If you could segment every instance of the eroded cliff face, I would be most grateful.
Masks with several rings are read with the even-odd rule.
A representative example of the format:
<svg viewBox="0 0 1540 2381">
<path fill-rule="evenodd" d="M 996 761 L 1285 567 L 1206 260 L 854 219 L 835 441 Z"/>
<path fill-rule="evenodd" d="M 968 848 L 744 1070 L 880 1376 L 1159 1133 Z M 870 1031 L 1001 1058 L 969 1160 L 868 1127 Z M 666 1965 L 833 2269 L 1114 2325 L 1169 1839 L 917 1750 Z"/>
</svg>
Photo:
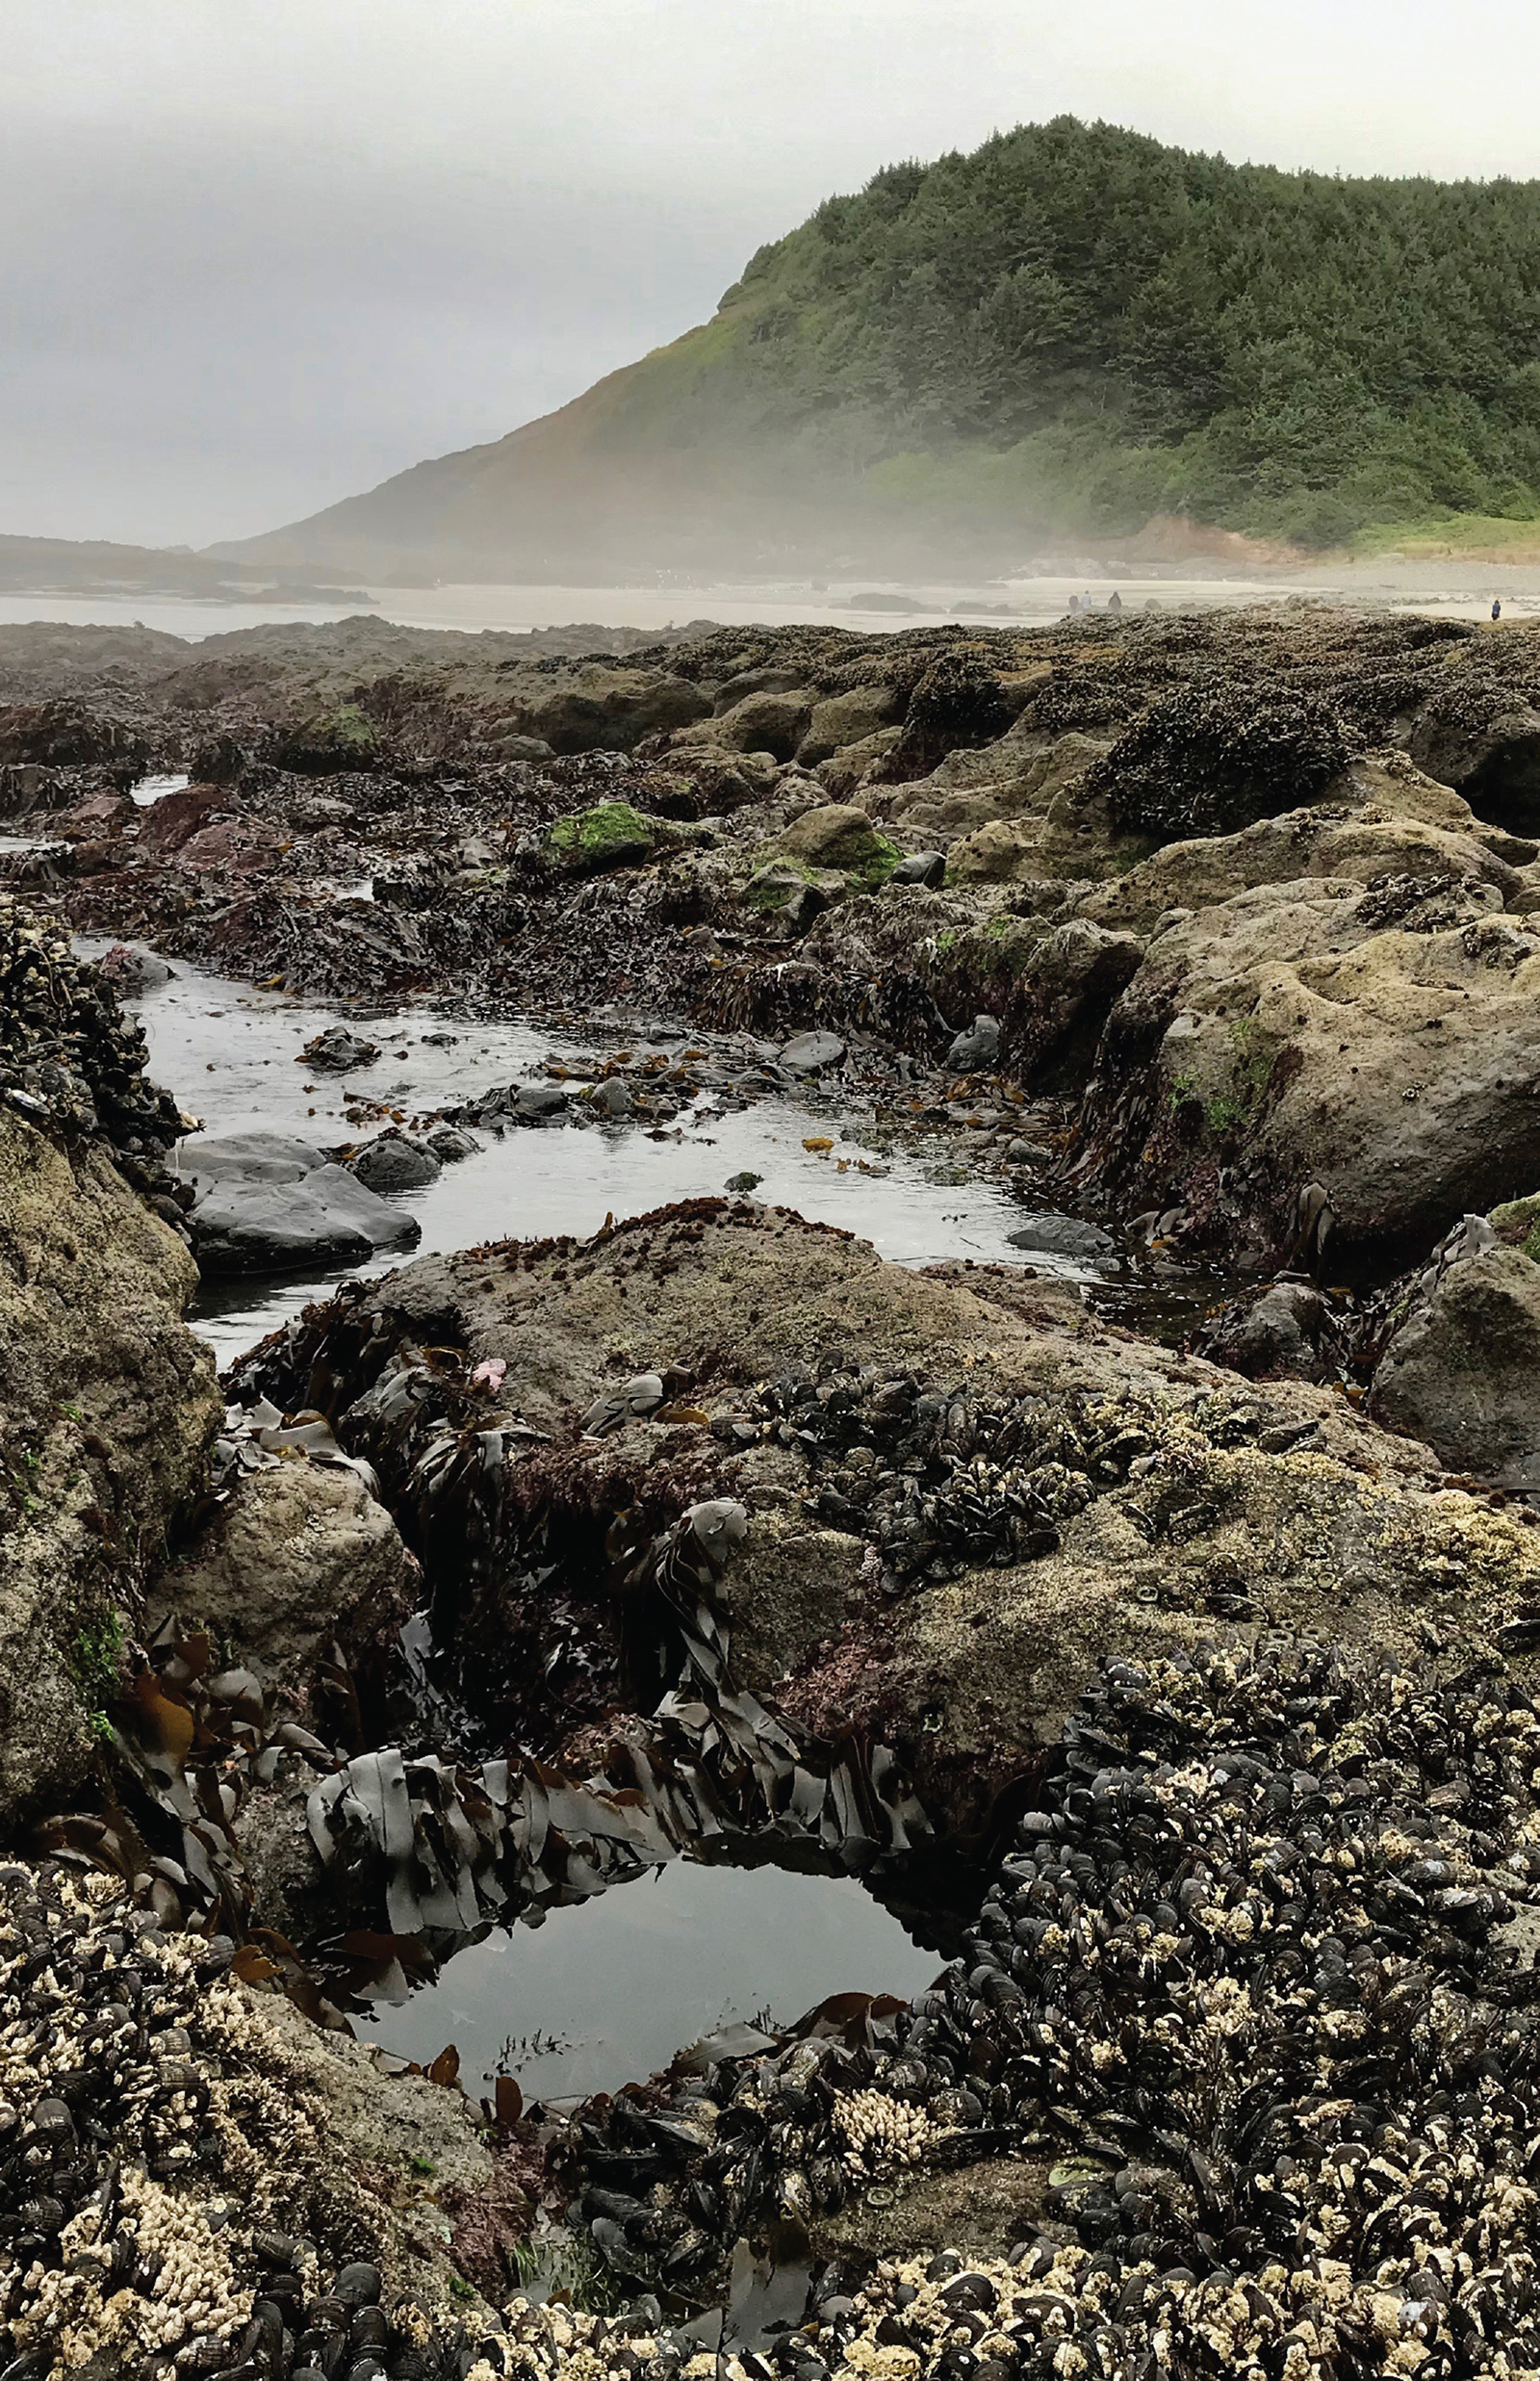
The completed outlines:
<svg viewBox="0 0 1540 2381">
<path fill-rule="evenodd" d="M 0 1827 L 12 1830 L 84 1776 L 102 1728 L 101 1704 L 114 1686 L 118 1652 L 137 1617 L 140 1581 L 180 1510 L 197 1489 L 219 1408 L 212 1356 L 182 1320 L 197 1279 L 184 1242 L 127 1184 L 101 1145 L 70 1152 L 44 1128 L 0 1108 Z"/>
</svg>

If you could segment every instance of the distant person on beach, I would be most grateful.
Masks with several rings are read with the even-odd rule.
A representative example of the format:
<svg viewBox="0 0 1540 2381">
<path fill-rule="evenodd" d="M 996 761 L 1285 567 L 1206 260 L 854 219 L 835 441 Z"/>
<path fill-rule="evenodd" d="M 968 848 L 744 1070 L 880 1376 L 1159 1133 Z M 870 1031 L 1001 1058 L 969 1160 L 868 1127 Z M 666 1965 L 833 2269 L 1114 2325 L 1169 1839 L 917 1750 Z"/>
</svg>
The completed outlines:
<svg viewBox="0 0 1540 2381">
<path fill-rule="evenodd" d="M 1116 589 L 1109 599 L 1108 609 L 1112 614 L 1120 614 L 1123 608 L 1120 595 Z"/>
<path fill-rule="evenodd" d="M 1491 608 L 1491 618 L 1494 623 L 1500 620 L 1502 609 L 1501 598 L 1494 597 Z"/>
<path fill-rule="evenodd" d="M 1073 594 L 1069 597 L 1067 608 L 1070 616 L 1078 616 L 1080 607 L 1078 598 Z"/>
</svg>

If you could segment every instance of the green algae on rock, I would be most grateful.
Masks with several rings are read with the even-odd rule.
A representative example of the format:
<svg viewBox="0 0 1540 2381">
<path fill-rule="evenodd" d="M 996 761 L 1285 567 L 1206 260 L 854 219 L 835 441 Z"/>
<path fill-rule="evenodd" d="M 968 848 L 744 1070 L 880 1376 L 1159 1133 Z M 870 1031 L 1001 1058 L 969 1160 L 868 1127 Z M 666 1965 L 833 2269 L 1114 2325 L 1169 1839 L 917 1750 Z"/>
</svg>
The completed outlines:
<svg viewBox="0 0 1540 2381">
<path fill-rule="evenodd" d="M 547 847 L 552 858 L 574 872 L 601 872 L 611 867 L 642 866 L 652 859 L 661 838 L 658 821 L 643 815 L 623 801 L 598 805 L 586 812 L 555 820 L 548 833 Z"/>
</svg>

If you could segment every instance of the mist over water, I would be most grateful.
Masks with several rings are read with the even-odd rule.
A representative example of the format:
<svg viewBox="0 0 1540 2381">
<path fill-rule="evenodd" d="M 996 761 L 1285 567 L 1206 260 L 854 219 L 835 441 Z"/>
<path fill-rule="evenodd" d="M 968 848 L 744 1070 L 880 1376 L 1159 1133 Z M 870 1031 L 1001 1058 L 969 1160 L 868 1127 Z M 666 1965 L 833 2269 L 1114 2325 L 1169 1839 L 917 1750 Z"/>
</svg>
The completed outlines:
<svg viewBox="0 0 1540 2381">
<path fill-rule="evenodd" d="M 1498 591 L 1510 617 L 1540 612 L 1540 565 L 1383 561 L 1362 567 L 1253 577 L 1113 577 L 1092 570 L 988 582 L 904 583 L 866 580 L 814 586 L 805 581 L 676 584 L 466 583 L 370 589 L 372 615 L 401 626 L 432 630 L 518 632 L 580 624 L 663 633 L 698 621 L 729 626 L 832 625 L 865 634 L 938 625 L 1040 625 L 1064 617 L 1072 597 L 1101 610 L 1116 590 L 1127 613 L 1148 606 L 1174 612 L 1304 600 L 1481 619 Z M 2 594 L 0 625 L 139 627 L 192 639 L 285 625 L 324 624 L 359 614 L 357 603 L 215 602 L 132 595 Z M 860 601 L 870 594 L 903 598 L 903 609 Z"/>
</svg>

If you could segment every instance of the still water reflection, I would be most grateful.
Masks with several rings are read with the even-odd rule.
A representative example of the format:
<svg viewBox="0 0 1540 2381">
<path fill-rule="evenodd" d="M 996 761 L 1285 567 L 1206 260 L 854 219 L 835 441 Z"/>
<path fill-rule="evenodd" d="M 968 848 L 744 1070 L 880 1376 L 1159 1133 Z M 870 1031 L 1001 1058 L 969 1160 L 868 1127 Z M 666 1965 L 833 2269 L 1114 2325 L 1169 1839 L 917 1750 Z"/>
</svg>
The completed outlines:
<svg viewBox="0 0 1540 2381">
<path fill-rule="evenodd" d="M 931 1982 L 945 1962 L 938 1952 L 922 1948 L 857 1880 L 762 1867 L 747 1870 L 679 1859 L 648 1876 L 550 1915 L 537 1929 L 519 1924 L 457 1954 L 435 1982 L 399 2006 L 353 2020 L 360 2035 L 425 2065 L 451 2040 L 461 2053 L 463 2083 L 475 2097 L 500 2071 L 514 2074 L 527 2099 L 610 2091 L 667 2066 L 677 2050 L 725 2024 L 765 2018 L 788 2025 L 833 1992 L 860 1991 L 911 1997 Z"/>
</svg>

